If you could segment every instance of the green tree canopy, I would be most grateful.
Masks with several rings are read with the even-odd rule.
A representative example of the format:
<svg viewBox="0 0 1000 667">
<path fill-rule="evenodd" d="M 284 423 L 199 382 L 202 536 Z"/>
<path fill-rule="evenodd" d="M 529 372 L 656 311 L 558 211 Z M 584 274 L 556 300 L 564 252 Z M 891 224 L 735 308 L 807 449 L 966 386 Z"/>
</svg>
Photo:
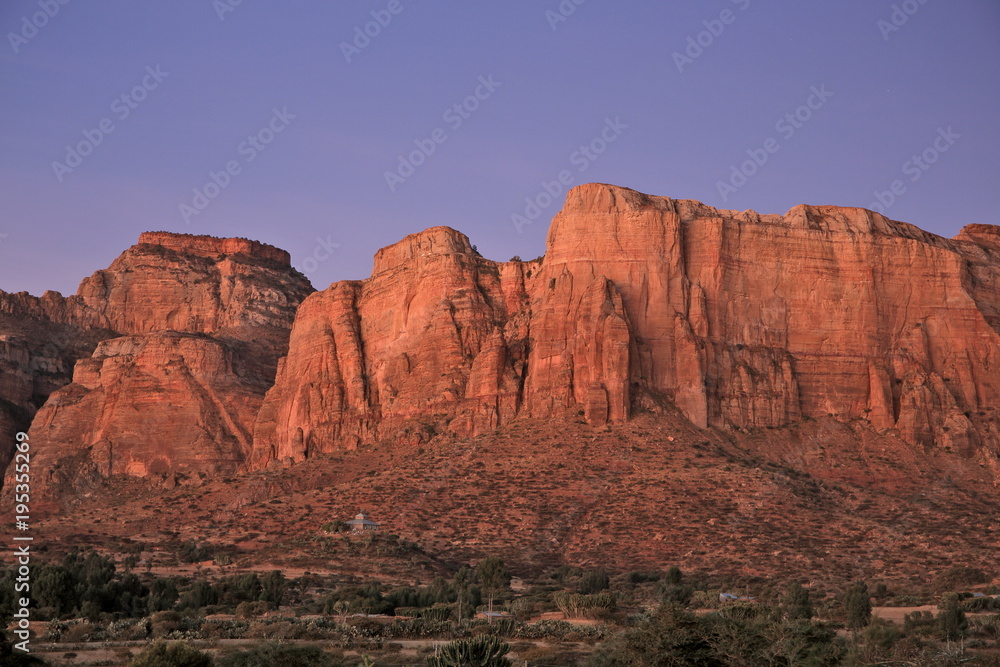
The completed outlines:
<svg viewBox="0 0 1000 667">
<path fill-rule="evenodd" d="M 477 567 L 477 573 L 482 590 L 487 594 L 489 607 L 489 619 L 492 624 L 493 601 L 498 594 L 509 585 L 511 576 L 503 560 L 498 557 L 488 557 L 479 563 Z"/>
<path fill-rule="evenodd" d="M 867 626 L 871 622 L 872 609 L 868 587 L 864 581 L 857 581 L 847 589 L 844 599 L 844 606 L 847 618 L 847 628 L 853 630 L 857 630 Z"/>
</svg>

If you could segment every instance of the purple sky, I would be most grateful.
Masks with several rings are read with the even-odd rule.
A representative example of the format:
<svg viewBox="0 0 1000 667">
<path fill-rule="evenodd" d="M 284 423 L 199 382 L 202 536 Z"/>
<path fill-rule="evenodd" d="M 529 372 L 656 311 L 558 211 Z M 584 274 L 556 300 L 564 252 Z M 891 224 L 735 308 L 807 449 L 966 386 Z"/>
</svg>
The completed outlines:
<svg viewBox="0 0 1000 667">
<path fill-rule="evenodd" d="M 1000 150 L 1000 4 L 997 0 L 657 1 L 562 0 L 574 13 L 559 16 L 560 0 L 494 2 L 389 0 L 283 3 L 247 0 L 185 0 L 173 2 L 85 2 L 81 0 L 5 0 L 0 6 L 0 119 L 3 129 L 0 151 L 0 289 L 73 293 L 82 278 L 105 266 L 147 229 L 248 237 L 286 248 L 319 289 L 335 280 L 367 277 L 375 250 L 429 226 L 448 225 L 465 232 L 485 256 L 501 260 L 542 254 L 546 229 L 562 200 L 531 212 L 538 219 L 518 230 L 511 220 L 561 174 L 569 170 L 572 185 L 596 180 L 726 208 L 782 212 L 799 203 L 869 206 L 898 180 L 888 215 L 949 237 L 970 222 L 999 224 L 995 200 Z M 417 141 L 435 151 L 391 190 L 384 173 L 399 169 L 399 155 L 418 151 Z M 234 173 L 202 210 L 183 218 L 181 204 L 194 208 L 195 193 L 229 165 Z M 374 16 L 391 18 L 364 47 L 345 55 L 343 48 Z M 70 172 L 66 147 L 81 144 L 86 155 Z M 728 180 L 754 154 L 764 165 L 745 164 L 749 179 Z M 593 142 L 600 155 L 576 152 Z M 243 143 L 260 133 L 268 145 Z M 925 153 L 933 164 L 911 162 Z M 723 193 L 719 181 L 739 185 Z"/>
</svg>

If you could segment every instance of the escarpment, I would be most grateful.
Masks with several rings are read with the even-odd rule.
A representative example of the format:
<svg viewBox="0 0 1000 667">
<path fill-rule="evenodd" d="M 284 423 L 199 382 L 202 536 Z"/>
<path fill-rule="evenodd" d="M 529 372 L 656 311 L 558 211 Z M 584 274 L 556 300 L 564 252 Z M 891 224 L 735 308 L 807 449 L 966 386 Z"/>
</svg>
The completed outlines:
<svg viewBox="0 0 1000 667">
<path fill-rule="evenodd" d="M 0 324 L 6 323 L 0 347 L 0 426 L 31 422 L 30 434 L 44 479 L 69 486 L 120 474 L 152 478 L 197 477 L 290 462 L 382 441 L 415 447 L 442 433 L 471 436 L 502 429 L 518 418 L 583 420 L 596 426 L 628 420 L 635 410 L 677 409 L 698 427 L 730 430 L 781 427 L 815 417 L 861 422 L 919 447 L 996 460 L 1000 398 L 1000 229 L 972 224 L 951 240 L 863 209 L 798 205 L 783 216 L 720 210 L 693 201 L 656 197 L 609 185 L 589 184 L 573 189 L 550 227 L 544 258 L 496 263 L 481 256 L 461 232 L 434 226 L 377 252 L 371 276 L 314 292 L 283 251 L 253 241 L 148 232 L 108 268 L 84 280 L 74 297 L 0 294 Z M 47 344 L 28 346 L 14 322 L 29 323 Z"/>
</svg>

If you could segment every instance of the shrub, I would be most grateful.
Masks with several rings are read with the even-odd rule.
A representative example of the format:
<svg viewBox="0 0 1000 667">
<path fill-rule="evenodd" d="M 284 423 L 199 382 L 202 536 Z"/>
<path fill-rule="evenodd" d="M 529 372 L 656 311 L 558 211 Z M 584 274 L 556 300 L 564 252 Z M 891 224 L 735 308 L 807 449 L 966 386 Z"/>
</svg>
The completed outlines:
<svg viewBox="0 0 1000 667">
<path fill-rule="evenodd" d="M 584 595 L 594 594 L 608 589 L 610 585 L 610 579 L 603 568 L 586 572 L 581 579 L 579 587 L 579 592 Z"/>
<path fill-rule="evenodd" d="M 957 589 L 980 584 L 987 582 L 989 578 L 983 571 L 975 568 L 964 566 L 953 566 L 938 574 L 934 581 L 934 589 L 940 592 L 953 591 Z"/>
<path fill-rule="evenodd" d="M 150 618 L 150 626 L 154 638 L 161 638 L 180 628 L 180 614 L 174 611 L 160 611 L 152 614 Z"/>
<path fill-rule="evenodd" d="M 144 650 L 129 663 L 129 667 L 213 667 L 213 660 L 208 654 L 200 651 L 182 642 L 174 642 L 170 643 L 159 641 Z"/>
<path fill-rule="evenodd" d="M 264 614 L 268 609 L 268 603 L 261 601 L 257 602 L 242 602 L 235 608 L 235 616 L 240 619 L 255 618 Z"/>
<path fill-rule="evenodd" d="M 194 540 L 190 540 L 181 544 L 177 551 L 178 558 L 181 562 L 190 563 L 194 563 L 206 561 L 212 559 L 212 555 L 206 547 L 198 545 Z"/>
<path fill-rule="evenodd" d="M 557 606 L 567 618 L 600 618 L 609 615 L 616 607 L 616 597 L 610 593 L 599 593 L 591 595 L 576 594 L 565 592 L 560 592 L 553 597 Z"/>
<path fill-rule="evenodd" d="M 253 646 L 224 655 L 217 660 L 218 667 L 338 667 L 343 664 L 342 660 L 337 656 L 324 652 L 320 647 L 312 645 L 290 645 L 271 642 Z"/>
</svg>

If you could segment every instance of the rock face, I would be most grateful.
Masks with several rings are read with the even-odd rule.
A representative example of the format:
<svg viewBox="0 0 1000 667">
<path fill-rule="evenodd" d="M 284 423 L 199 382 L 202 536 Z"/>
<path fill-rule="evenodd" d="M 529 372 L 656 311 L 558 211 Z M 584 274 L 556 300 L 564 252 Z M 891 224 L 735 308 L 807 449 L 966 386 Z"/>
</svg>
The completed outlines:
<svg viewBox="0 0 1000 667">
<path fill-rule="evenodd" d="M 52 393 L 70 382 L 76 360 L 91 354 L 100 340 L 116 335 L 108 330 L 66 323 L 71 318 L 59 317 L 66 314 L 66 300 L 55 293 L 48 293 L 40 300 L 24 294 L 9 294 L 0 292 L 0 440 L 0 466 L 5 468 L 13 453 L 14 437 L 18 431 L 27 431 L 34 415 Z"/>
<path fill-rule="evenodd" d="M 619 187 L 591 183 L 574 189 L 551 225 L 544 261 L 496 263 L 481 258 L 458 231 L 437 227 L 409 237 L 377 254 L 373 274 L 367 281 L 338 283 L 305 299 L 295 319 L 289 350 L 256 421 L 252 465 L 293 460 L 381 439 L 418 443 L 445 429 L 465 436 L 492 430 L 521 415 L 543 417 L 580 415 L 593 424 L 625 420 L 636 406 L 655 409 L 670 400 L 696 425 L 729 428 L 774 427 L 818 416 L 866 420 L 878 431 L 894 430 L 909 443 L 971 455 L 998 449 L 997 410 L 1000 405 L 1000 228 L 973 224 L 951 241 L 863 209 L 799 206 L 782 216 L 719 210 L 695 202 L 649 196 Z"/>
<path fill-rule="evenodd" d="M 627 420 L 635 410 L 679 409 L 695 426 L 740 429 L 783 426 L 816 416 L 861 421 L 919 447 L 984 459 L 987 469 L 998 470 L 1000 386 L 1000 227 L 970 225 L 951 241 L 862 209 L 798 206 L 782 216 L 719 210 L 695 202 L 655 197 L 607 184 L 576 187 L 551 225 L 544 259 L 498 263 L 482 258 L 464 235 L 445 227 L 430 228 L 377 252 L 371 278 L 337 283 L 315 294 L 282 250 L 247 240 L 147 232 L 107 269 L 84 280 L 75 296 L 0 294 L 0 427 L 8 437 L 31 421 L 33 467 L 45 482 L 71 487 L 118 474 L 173 480 L 291 461 L 383 440 L 416 446 L 441 433 L 476 435 L 500 429 L 519 417 L 583 420 L 597 426 Z"/>
<path fill-rule="evenodd" d="M 526 356 L 527 318 L 521 314 L 527 298 L 525 268 L 520 265 L 498 265 L 477 255 L 464 235 L 442 226 L 412 235 L 376 254 L 372 277 L 362 282 L 341 282 L 306 299 L 297 313 L 288 357 L 280 362 L 277 385 L 269 394 L 256 424 L 254 462 L 261 465 L 275 458 L 301 458 L 390 436 L 418 443 L 433 435 L 443 418 L 460 419 L 456 427 L 465 432 L 493 428 L 518 414 Z"/>
<path fill-rule="evenodd" d="M 22 294 L 0 296 L 0 313 L 31 320 L 39 330 L 76 332 L 76 347 L 65 347 L 50 376 L 15 346 L 8 354 L 22 371 L 22 385 L 12 382 L 0 385 L 3 397 L 23 396 L 27 380 L 36 385 L 50 377 L 49 397 L 33 419 L 29 433 L 38 485 L 54 482 L 72 485 L 81 479 L 124 474 L 147 477 L 230 472 L 242 464 L 250 451 L 252 426 L 264 394 L 273 382 L 278 359 L 286 352 L 288 335 L 296 307 L 311 290 L 307 280 L 292 269 L 286 252 L 252 241 L 155 232 L 145 234 L 109 267 L 84 280 L 75 296 L 64 298 L 51 292 L 38 299 Z M 67 371 L 78 358 L 71 382 Z"/>
</svg>

